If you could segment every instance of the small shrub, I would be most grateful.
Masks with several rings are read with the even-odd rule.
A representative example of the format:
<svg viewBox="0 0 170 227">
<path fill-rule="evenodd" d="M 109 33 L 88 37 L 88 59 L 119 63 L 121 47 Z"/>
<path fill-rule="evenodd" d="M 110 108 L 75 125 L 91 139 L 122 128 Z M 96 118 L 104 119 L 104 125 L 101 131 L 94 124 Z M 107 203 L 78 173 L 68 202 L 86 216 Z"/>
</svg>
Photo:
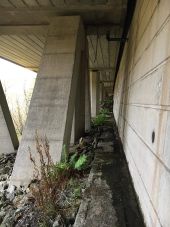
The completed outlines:
<svg viewBox="0 0 170 227">
<path fill-rule="evenodd" d="M 105 114 L 105 115 L 109 114 L 109 110 L 105 108 L 103 108 L 100 110 L 100 114 Z"/>
<path fill-rule="evenodd" d="M 101 104 L 102 108 L 109 110 L 109 112 L 112 112 L 113 108 L 113 97 L 111 97 L 113 96 L 109 97 L 103 101 L 102 106 Z"/>
<path fill-rule="evenodd" d="M 83 168 L 83 166 L 84 168 L 87 162 L 87 156 L 84 154 L 79 157 L 79 158 L 76 162 L 74 166 L 74 168 L 78 170 L 82 170 Z"/>
<path fill-rule="evenodd" d="M 78 155 L 80 154 L 77 153 L 73 154 L 70 158 L 69 163 L 70 167 L 74 169 L 74 170 L 78 170 L 80 171 L 86 168 L 87 166 L 86 167 L 87 161 L 87 156 L 84 154 Z"/>
<path fill-rule="evenodd" d="M 105 123 L 107 118 L 106 114 L 102 113 L 98 114 L 92 121 L 92 125 L 95 127 L 101 126 Z"/>
<path fill-rule="evenodd" d="M 30 159 L 34 166 L 34 178 L 38 180 L 38 184 L 33 187 L 31 187 L 31 191 L 34 198 L 35 198 L 35 202 L 37 207 L 43 215 L 42 214 L 41 226 L 48 226 L 49 219 L 54 219 L 58 213 L 61 217 L 61 219 L 64 223 L 65 212 L 70 208 L 70 203 L 67 198 L 67 194 L 71 192 L 72 202 L 78 204 L 73 201 L 80 197 L 81 191 L 80 185 L 73 183 L 71 185 L 70 181 L 75 182 L 81 175 L 82 177 L 82 172 L 86 167 L 87 160 L 87 156 L 84 154 L 79 155 L 78 153 L 73 154 L 69 159 L 67 154 L 64 156 L 65 158 L 62 162 L 54 163 L 50 155 L 50 147 L 47 138 L 43 139 L 39 139 L 38 135 L 36 133 L 36 149 L 38 154 L 40 166 L 37 165 L 37 162 L 30 152 Z"/>
</svg>

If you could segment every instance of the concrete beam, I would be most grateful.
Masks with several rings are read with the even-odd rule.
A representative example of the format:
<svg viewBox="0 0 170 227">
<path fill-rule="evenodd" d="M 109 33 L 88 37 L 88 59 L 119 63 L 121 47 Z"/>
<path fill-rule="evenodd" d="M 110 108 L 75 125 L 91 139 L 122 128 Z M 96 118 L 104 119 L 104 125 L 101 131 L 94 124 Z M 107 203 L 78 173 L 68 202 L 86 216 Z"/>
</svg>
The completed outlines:
<svg viewBox="0 0 170 227">
<path fill-rule="evenodd" d="M 76 94 L 78 79 L 80 73 L 79 68 L 82 50 L 84 50 L 85 35 L 82 23 L 79 16 L 74 16 L 72 17 L 56 17 L 51 23 L 49 29 L 42 59 L 31 101 L 28 115 L 20 146 L 18 152 L 11 179 L 11 184 L 18 185 L 22 184 L 27 185 L 33 177 L 33 166 L 29 157 L 28 147 L 29 147 L 38 164 L 38 156 L 35 144 L 35 131 L 38 130 L 38 135 L 41 137 L 47 136 L 50 146 L 50 152 L 53 162 L 60 161 L 64 144 L 67 148 L 70 142 L 71 130 L 76 97 Z"/>
<path fill-rule="evenodd" d="M 56 4 L 56 7 L 50 7 L 46 6 L 45 9 L 40 8 L 31 8 L 31 10 L 28 8 L 24 8 L 23 10 L 23 7 L 17 8 L 8 8 L 0 7 L 0 13 L 4 14 L 7 13 L 12 14 L 10 15 L 22 13 L 29 14 L 37 14 L 38 17 L 39 15 L 40 14 L 46 16 L 54 16 L 58 13 L 62 13 L 66 14 L 71 13 L 79 13 L 79 14 L 83 12 L 87 13 L 90 12 L 98 12 L 102 11 L 103 12 L 112 11 L 116 9 L 118 11 L 122 10 L 122 6 L 123 5 L 118 2 L 115 2 L 115 1 L 109 4 L 91 4 L 87 3 L 81 4 L 83 3 L 77 4 L 60 4 L 62 3 Z M 123 7 L 124 8 L 126 8 L 126 3 Z"/>
<path fill-rule="evenodd" d="M 45 25 L 39 25 L 33 24 L 35 25 L 0 25 L 0 35 L 26 35 L 35 34 L 45 36 L 47 35 L 49 24 Z"/>
<path fill-rule="evenodd" d="M 117 31 L 117 29 L 122 27 L 121 24 L 116 24 L 110 23 L 112 24 L 106 23 L 108 24 L 96 25 L 86 25 L 86 34 L 89 35 L 105 35 L 109 32 L 110 34 L 114 34 L 115 32 L 115 28 Z"/>
<path fill-rule="evenodd" d="M 115 68 L 113 67 L 90 67 L 89 70 L 92 71 L 96 71 L 107 72 L 111 72 L 111 73 L 115 72 Z"/>
<path fill-rule="evenodd" d="M 0 35 L 30 35 L 32 34 L 46 36 L 48 31 L 48 27 L 50 23 L 51 22 L 47 22 L 44 24 L 28 24 L 26 25 L 21 23 L 19 24 L 13 25 L 7 24 L 9 25 L 0 25 Z M 109 31 L 111 34 L 115 32 L 115 28 L 116 28 L 121 26 L 116 24 L 108 25 L 102 25 L 98 24 L 100 25 L 86 25 L 86 34 L 89 35 L 96 35 L 96 34 L 100 35 L 104 35 Z"/>
<path fill-rule="evenodd" d="M 47 7 L 41 8 L 43 7 L 35 8 L 22 8 L 24 7 L 18 8 L 0 8 L 0 24 L 3 25 L 14 25 L 39 24 L 43 24 L 50 23 L 50 21 L 53 17 L 60 16 L 65 16 L 69 15 L 72 16 L 77 15 L 81 15 L 86 24 L 90 24 L 92 23 L 96 25 L 98 25 L 98 23 L 106 24 L 107 23 L 119 24 L 120 23 L 122 27 L 123 25 L 123 19 L 124 11 L 122 15 L 122 10 L 125 11 L 126 7 L 124 9 L 122 5 L 118 0 L 114 1 L 110 4 L 74 4 L 60 4 L 59 3 L 57 7 Z"/>
</svg>

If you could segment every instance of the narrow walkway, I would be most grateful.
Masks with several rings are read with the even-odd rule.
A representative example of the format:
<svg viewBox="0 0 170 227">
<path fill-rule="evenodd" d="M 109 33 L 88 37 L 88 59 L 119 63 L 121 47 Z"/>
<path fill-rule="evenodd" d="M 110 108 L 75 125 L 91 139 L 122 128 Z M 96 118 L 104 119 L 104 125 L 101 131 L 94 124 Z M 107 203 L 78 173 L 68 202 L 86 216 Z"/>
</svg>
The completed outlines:
<svg viewBox="0 0 170 227">
<path fill-rule="evenodd" d="M 95 157 L 90 175 L 89 177 L 88 186 L 85 192 L 84 198 L 79 210 L 74 226 L 75 227 L 141 227 L 145 227 L 143 220 L 138 204 L 129 172 L 125 157 L 122 148 L 120 140 L 115 126 L 113 126 L 113 121 L 109 121 L 106 125 L 102 127 L 102 131 L 99 140 L 98 147 L 95 152 Z"/>
</svg>

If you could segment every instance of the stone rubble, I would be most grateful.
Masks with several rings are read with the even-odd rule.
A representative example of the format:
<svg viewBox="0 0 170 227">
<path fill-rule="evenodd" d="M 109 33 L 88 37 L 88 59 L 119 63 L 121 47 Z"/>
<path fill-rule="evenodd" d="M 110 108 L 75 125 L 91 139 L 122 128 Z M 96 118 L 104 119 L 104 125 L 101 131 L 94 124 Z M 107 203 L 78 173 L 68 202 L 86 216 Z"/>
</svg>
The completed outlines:
<svg viewBox="0 0 170 227">
<path fill-rule="evenodd" d="M 15 161 L 16 153 L 12 153 L 10 154 L 1 154 L 0 157 L 0 227 L 27 227 L 25 226 L 35 227 L 42 226 L 38 224 L 42 214 L 36 207 L 35 204 L 35 200 L 31 194 L 30 189 L 31 183 L 27 189 L 21 186 L 18 189 L 14 186 L 9 186 L 10 175 L 11 175 L 14 162 Z M 92 150 L 94 146 L 94 140 L 91 136 L 87 136 L 71 149 L 70 152 L 76 148 L 78 152 L 85 154 L 89 153 L 89 155 L 92 155 Z M 49 220 L 49 226 L 54 227 L 64 227 L 68 226 L 69 227 L 73 226 L 76 215 L 78 210 L 76 209 L 71 210 L 70 218 L 67 219 L 69 220 L 67 224 L 61 224 L 61 218 L 59 215 L 53 220 Z M 86 189 L 82 188 L 82 193 Z M 87 176 L 84 180 L 85 181 L 87 180 Z M 78 204 L 80 205 L 81 200 Z"/>
<path fill-rule="evenodd" d="M 9 154 L 1 154 L 0 157 L 0 221 L 1 227 L 10 227 L 14 226 L 18 227 L 25 226 L 35 226 L 37 225 L 30 225 L 31 223 L 33 224 L 35 219 L 36 215 L 34 215 L 34 206 L 33 202 L 29 197 L 29 192 L 28 194 L 29 189 L 24 189 L 21 185 L 18 189 L 14 186 L 10 186 L 9 188 L 9 179 L 12 172 L 14 161 L 15 161 L 16 153 L 13 153 Z M 23 216 L 24 224 L 20 221 L 19 220 L 21 216 Z M 24 216 L 28 216 L 26 217 L 24 219 Z"/>
</svg>

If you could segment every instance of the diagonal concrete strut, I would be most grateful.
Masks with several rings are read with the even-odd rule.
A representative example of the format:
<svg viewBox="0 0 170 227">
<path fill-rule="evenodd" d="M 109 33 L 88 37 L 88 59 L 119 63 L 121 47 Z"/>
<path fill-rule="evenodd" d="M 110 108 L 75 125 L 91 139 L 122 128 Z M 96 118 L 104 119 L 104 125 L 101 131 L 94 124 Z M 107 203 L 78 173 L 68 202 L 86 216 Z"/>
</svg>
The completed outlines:
<svg viewBox="0 0 170 227">
<path fill-rule="evenodd" d="M 19 144 L 18 140 L 14 126 L 11 116 L 6 99 L 1 82 L 0 83 L 0 154 L 5 153 L 11 153 L 18 148 Z"/>
</svg>

